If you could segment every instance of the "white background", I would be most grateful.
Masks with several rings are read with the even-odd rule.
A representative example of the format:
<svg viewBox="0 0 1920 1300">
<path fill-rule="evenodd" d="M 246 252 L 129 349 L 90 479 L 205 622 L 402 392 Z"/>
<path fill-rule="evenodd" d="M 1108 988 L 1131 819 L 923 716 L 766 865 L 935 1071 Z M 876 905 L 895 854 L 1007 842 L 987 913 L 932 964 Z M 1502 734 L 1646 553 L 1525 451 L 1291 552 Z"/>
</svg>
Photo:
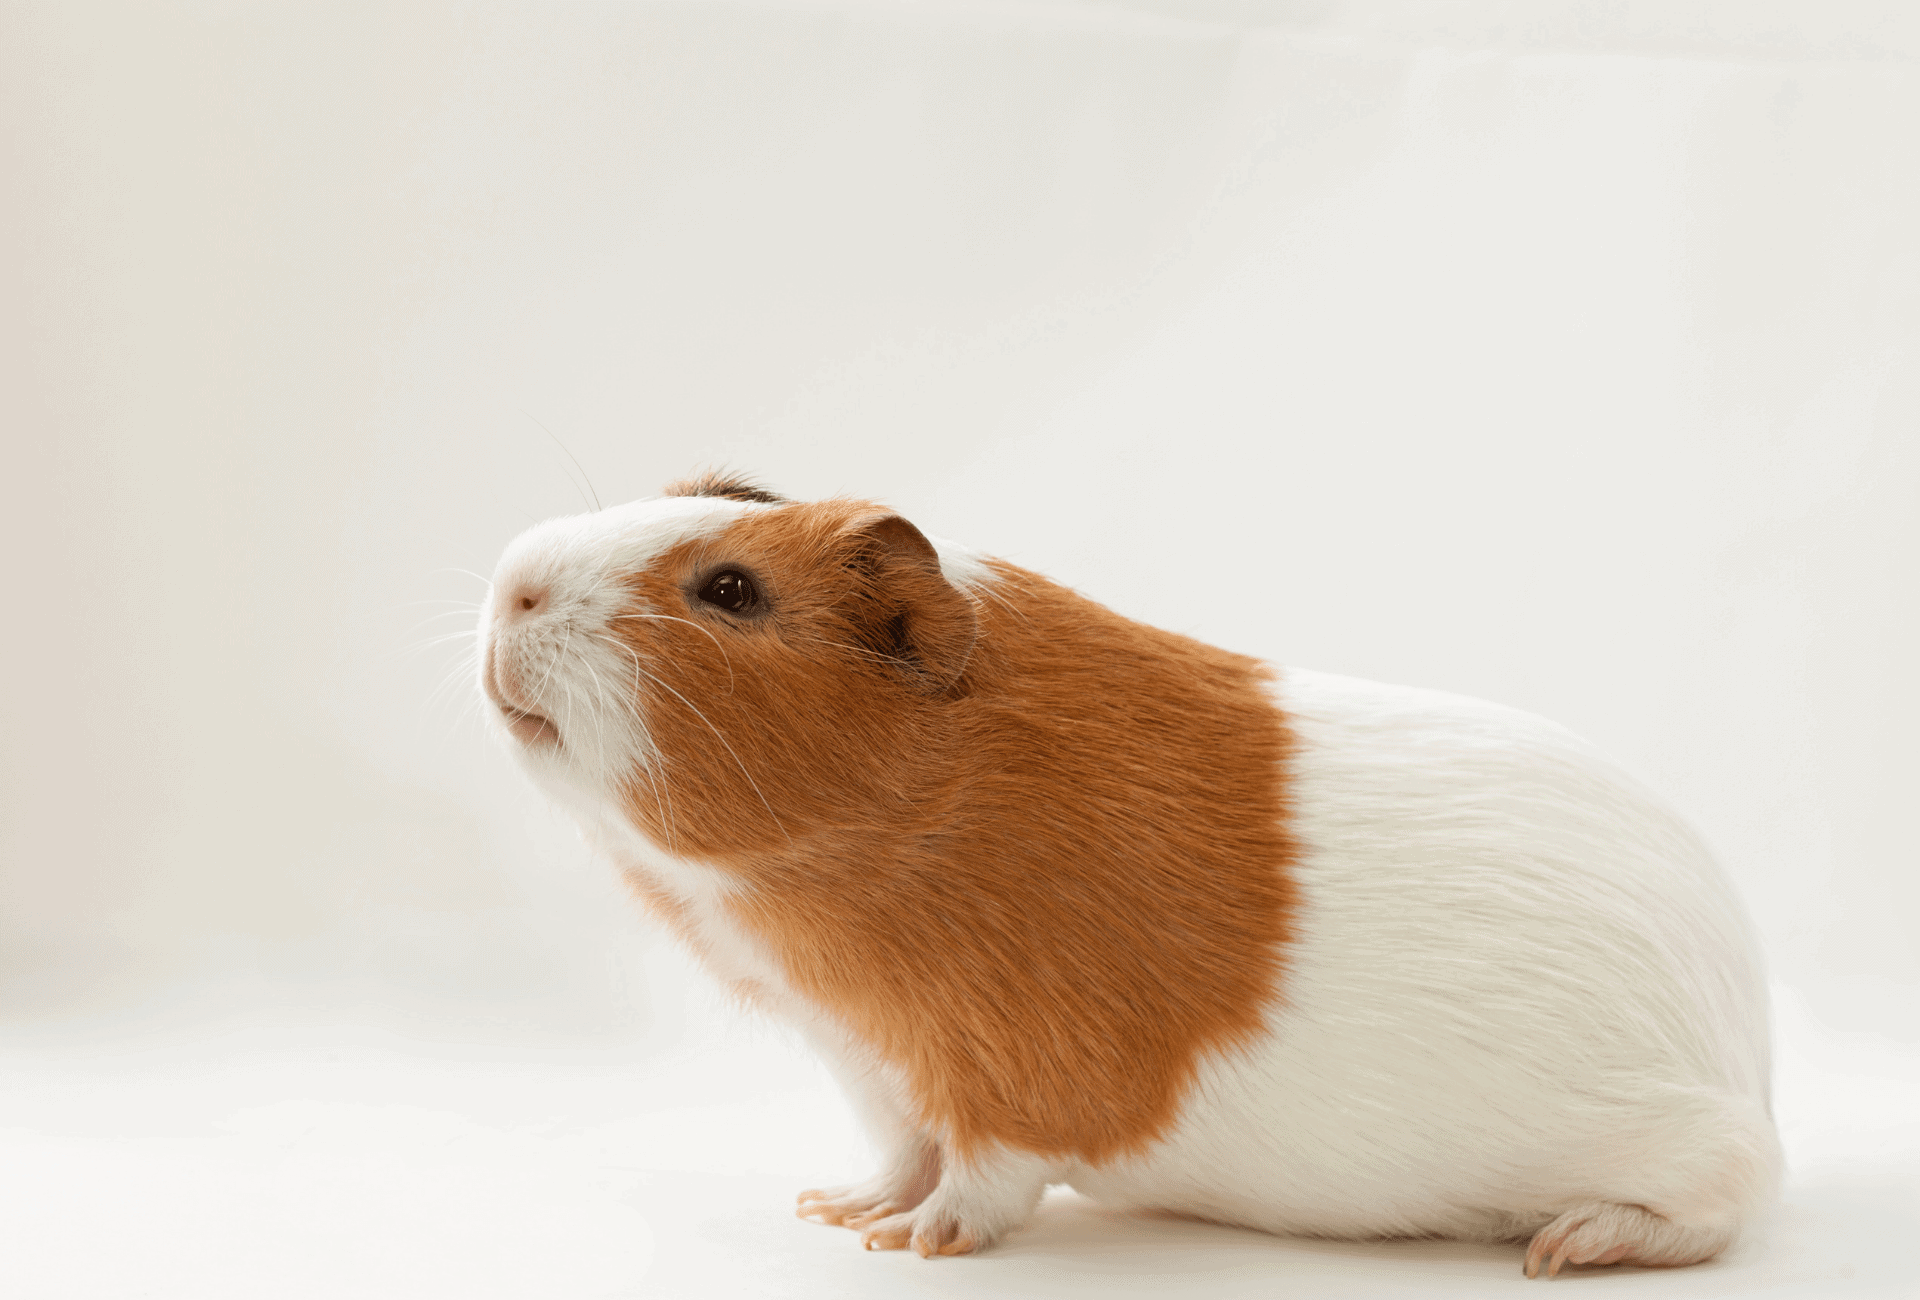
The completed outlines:
<svg viewBox="0 0 1920 1300">
<path fill-rule="evenodd" d="M 889 501 L 926 528 L 1044 571 L 1132 615 L 1286 663 L 1481 694 L 1565 721 L 1641 773 L 1704 829 L 1749 899 L 1778 985 L 1780 1119 L 1794 1167 L 1779 1220 L 1720 1265 L 1611 1282 L 1665 1295 L 1910 1295 L 1920 1192 L 1920 885 L 1912 827 L 1920 718 L 1920 12 L 1902 3 L 1214 0 L 1002 5 L 669 3 L 0 7 L 0 405 L 6 533 L 0 927 L 0 1262 L 19 1296 L 1459 1295 L 1519 1284 L 1517 1252 L 1447 1244 L 1298 1244 L 1198 1225 L 1121 1219 L 1063 1197 L 996 1254 L 957 1262 L 860 1255 L 853 1235 L 791 1220 L 791 1192 L 858 1173 L 865 1157 L 824 1077 L 774 1028 L 742 1024 L 641 920 L 479 725 L 456 638 L 501 546 L 527 523 L 723 463 L 800 497 L 846 491 Z"/>
</svg>

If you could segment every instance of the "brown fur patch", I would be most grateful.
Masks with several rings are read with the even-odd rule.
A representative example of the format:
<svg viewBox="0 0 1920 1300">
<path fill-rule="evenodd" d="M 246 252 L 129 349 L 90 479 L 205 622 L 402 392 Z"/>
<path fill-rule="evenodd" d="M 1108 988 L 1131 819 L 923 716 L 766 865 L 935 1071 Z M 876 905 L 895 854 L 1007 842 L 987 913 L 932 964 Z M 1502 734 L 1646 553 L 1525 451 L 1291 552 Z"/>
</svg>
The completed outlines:
<svg viewBox="0 0 1920 1300">
<path fill-rule="evenodd" d="M 1277 994 L 1295 900 L 1282 774 L 1291 743 L 1259 662 L 1131 621 L 1038 576 L 996 561 L 997 582 L 968 604 L 978 629 L 950 683 L 930 691 L 907 657 L 925 589 L 869 559 L 873 528 L 886 513 L 865 502 L 828 501 L 753 512 L 716 539 L 684 545 L 631 585 L 649 607 L 700 625 L 645 619 L 617 625 L 651 672 L 685 699 L 650 686 L 643 713 L 663 754 L 671 810 L 643 778 L 630 786 L 629 815 L 657 843 L 741 877 L 734 918 L 774 954 L 794 987 L 902 1073 L 927 1125 L 960 1157 L 991 1143 L 1095 1163 L 1138 1150 L 1167 1128 L 1203 1054 L 1251 1042 Z M 749 573 L 763 593 L 754 618 L 735 618 L 695 599 L 699 584 L 723 566 Z M 895 633 L 907 639 L 906 654 L 875 647 Z"/>
</svg>

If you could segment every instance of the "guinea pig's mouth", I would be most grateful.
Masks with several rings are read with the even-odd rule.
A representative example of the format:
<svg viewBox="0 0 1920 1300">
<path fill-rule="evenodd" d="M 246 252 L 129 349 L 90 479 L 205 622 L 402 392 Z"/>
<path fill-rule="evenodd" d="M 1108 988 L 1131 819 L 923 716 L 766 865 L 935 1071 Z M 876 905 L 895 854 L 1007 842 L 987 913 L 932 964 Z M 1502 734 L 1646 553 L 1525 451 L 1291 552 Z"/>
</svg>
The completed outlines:
<svg viewBox="0 0 1920 1300">
<path fill-rule="evenodd" d="M 523 744 L 530 746 L 545 743 L 560 744 L 560 732 L 551 719 L 533 710 L 521 707 L 513 702 L 499 673 L 491 645 L 486 652 L 482 678 L 482 687 L 485 695 L 501 712 L 512 735 Z"/>
<path fill-rule="evenodd" d="M 558 744 L 560 737 L 558 729 L 551 720 L 540 714 L 503 704 L 499 708 L 507 721 L 508 729 L 519 741 L 529 746 L 545 742 Z"/>
</svg>

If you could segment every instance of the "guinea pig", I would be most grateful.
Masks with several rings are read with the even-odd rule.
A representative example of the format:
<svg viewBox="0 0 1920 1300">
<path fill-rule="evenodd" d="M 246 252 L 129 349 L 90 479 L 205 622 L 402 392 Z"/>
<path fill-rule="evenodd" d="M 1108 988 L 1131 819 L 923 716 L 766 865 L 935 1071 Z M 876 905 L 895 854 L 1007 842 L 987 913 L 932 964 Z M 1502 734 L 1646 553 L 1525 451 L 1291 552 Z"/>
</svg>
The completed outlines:
<svg viewBox="0 0 1920 1300">
<path fill-rule="evenodd" d="M 1527 713 L 1467 698 L 1269 665 L 1127 619 L 1030 571 L 924 535 L 902 516 L 863 500 L 790 501 L 732 476 L 705 475 L 648 500 L 537 525 L 506 548 L 482 616 L 482 687 L 530 776 L 578 818 L 585 837 L 721 983 L 800 1030 L 833 1069 L 884 1157 L 867 1183 L 799 1194 L 801 1216 L 858 1230 L 866 1247 L 951 1256 L 985 1249 L 1029 1218 L 1047 1184 L 1067 1184 L 1097 1201 L 1294 1235 L 1525 1242 L 1527 1276 L 1573 1264 L 1686 1265 L 1721 1253 L 1769 1197 L 1777 1177 L 1764 983 L 1740 905 L 1702 844 L 1654 796 L 1568 731 Z"/>
</svg>

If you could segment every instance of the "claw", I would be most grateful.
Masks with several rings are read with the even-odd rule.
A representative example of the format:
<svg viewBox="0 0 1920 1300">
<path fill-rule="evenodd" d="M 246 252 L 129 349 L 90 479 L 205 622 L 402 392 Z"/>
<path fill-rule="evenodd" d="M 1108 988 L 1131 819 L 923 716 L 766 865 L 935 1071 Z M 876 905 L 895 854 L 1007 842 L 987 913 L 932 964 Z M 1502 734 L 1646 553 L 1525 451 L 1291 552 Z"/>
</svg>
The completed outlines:
<svg viewBox="0 0 1920 1300">
<path fill-rule="evenodd" d="M 802 1219 L 828 1226 L 842 1226 L 859 1229 L 895 1214 L 902 1208 L 899 1196 L 889 1189 L 863 1185 L 854 1187 L 808 1190 L 797 1195 L 796 1216 Z"/>
<path fill-rule="evenodd" d="M 883 1250 L 902 1249 L 908 1245 L 912 1224 L 893 1224 L 890 1219 L 884 1219 L 867 1228 L 862 1234 L 863 1248 L 870 1250 Z"/>
<path fill-rule="evenodd" d="M 833 1202 L 824 1198 L 813 1201 L 801 1199 L 796 1209 L 796 1216 L 804 1220 L 831 1226 L 844 1222 L 844 1213 L 837 1210 Z"/>
<path fill-rule="evenodd" d="M 1610 1202 L 1595 1202 L 1570 1209 L 1539 1229 L 1526 1252 L 1525 1272 L 1529 1279 L 1540 1275 L 1544 1263 L 1547 1278 L 1557 1277 L 1564 1267 L 1602 1267 L 1631 1261 L 1642 1266 L 1681 1266 L 1711 1258 L 1726 1246 L 1730 1235 L 1721 1228 L 1682 1224 L 1643 1206 Z"/>
</svg>

